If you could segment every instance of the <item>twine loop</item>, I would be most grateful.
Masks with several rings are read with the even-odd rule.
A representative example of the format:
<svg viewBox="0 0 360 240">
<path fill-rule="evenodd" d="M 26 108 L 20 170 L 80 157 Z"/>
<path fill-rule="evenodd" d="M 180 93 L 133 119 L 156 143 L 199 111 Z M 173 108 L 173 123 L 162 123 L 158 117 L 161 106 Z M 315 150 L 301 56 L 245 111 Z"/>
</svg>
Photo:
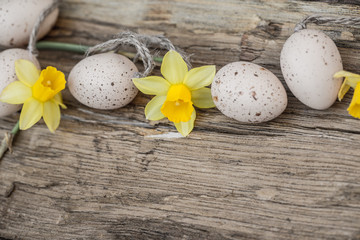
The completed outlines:
<svg viewBox="0 0 360 240">
<path fill-rule="evenodd" d="M 192 67 L 190 62 L 190 58 L 191 56 L 187 54 L 182 50 L 179 48 L 175 47 L 169 39 L 163 36 L 159 35 L 155 35 L 151 36 L 147 35 L 137 34 L 140 41 L 144 43 L 147 47 L 157 49 L 162 49 L 170 51 L 170 50 L 174 50 L 178 52 L 182 57 L 186 63 L 189 69 Z"/>
<path fill-rule="evenodd" d="M 148 76 L 155 66 L 155 61 L 154 63 L 153 57 L 147 47 L 144 43 L 140 42 L 136 34 L 132 32 L 129 31 L 118 34 L 115 39 L 112 39 L 94 46 L 89 48 L 86 53 L 86 56 L 92 55 L 94 54 L 107 52 L 111 51 L 115 51 L 115 52 L 119 51 L 120 47 L 124 45 L 128 45 L 136 47 L 137 54 L 141 59 L 143 63 L 145 69 L 143 73 L 138 73 L 138 77 Z"/>
<path fill-rule="evenodd" d="M 114 51 L 116 52 L 119 51 L 122 46 L 126 45 L 135 47 L 137 52 L 133 60 L 135 62 L 139 59 L 141 59 L 143 63 L 144 67 L 144 71 L 141 73 L 137 73 L 135 77 L 145 77 L 149 75 L 155 66 L 155 63 L 153 59 L 154 56 L 150 52 L 149 48 L 170 50 L 175 50 L 179 52 L 183 57 L 187 64 L 191 66 L 189 62 L 189 57 L 184 53 L 180 50 L 176 49 L 169 39 L 163 36 L 153 36 L 140 34 L 128 31 L 116 35 L 114 39 L 109 40 L 91 47 L 87 50 L 86 55 L 87 56 L 99 53 Z"/>
</svg>

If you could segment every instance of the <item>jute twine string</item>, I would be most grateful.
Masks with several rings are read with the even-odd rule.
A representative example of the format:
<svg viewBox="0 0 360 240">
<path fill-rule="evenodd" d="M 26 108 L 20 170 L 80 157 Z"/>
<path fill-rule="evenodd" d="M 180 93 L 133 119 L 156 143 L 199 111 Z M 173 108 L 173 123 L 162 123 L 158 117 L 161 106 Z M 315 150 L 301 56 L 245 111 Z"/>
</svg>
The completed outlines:
<svg viewBox="0 0 360 240">
<path fill-rule="evenodd" d="M 57 9 L 60 3 L 60 0 L 54 0 L 51 5 L 47 7 L 44 11 L 42 11 L 35 24 L 32 30 L 29 41 L 28 48 L 29 51 L 31 55 L 36 56 L 38 53 L 36 46 L 38 32 L 39 32 L 41 25 L 46 18 L 48 16 L 56 9 Z"/>
<path fill-rule="evenodd" d="M 136 34 L 132 32 L 128 31 L 129 32 L 124 32 L 117 35 L 115 39 L 112 39 L 94 46 L 89 48 L 86 53 L 86 56 L 92 55 L 94 54 L 107 52 L 112 51 L 119 51 L 120 47 L 125 45 L 134 46 L 138 54 L 142 60 L 144 67 L 144 73 L 138 73 L 136 77 L 141 77 L 148 76 L 151 72 L 155 66 L 155 61 L 154 63 L 153 57 L 147 47 L 144 43 L 140 42 Z"/>
<path fill-rule="evenodd" d="M 129 31 L 126 31 L 115 36 L 115 38 L 99 44 L 92 47 L 87 50 L 86 55 L 87 56 L 99 53 L 102 53 L 112 51 L 118 51 L 122 46 L 126 45 L 135 47 L 137 52 L 134 58 L 135 63 L 140 57 L 144 66 L 144 70 L 142 73 L 138 73 L 136 77 L 144 77 L 149 75 L 155 66 L 155 63 L 153 59 L 153 56 L 148 48 L 171 50 L 175 50 L 179 52 L 183 57 L 188 65 L 191 67 L 188 56 L 173 45 L 170 40 L 163 36 L 153 36 L 140 34 Z"/>
<path fill-rule="evenodd" d="M 324 16 L 316 15 L 312 15 L 306 17 L 294 27 L 294 32 L 296 32 L 307 28 L 307 24 L 310 23 L 314 23 L 318 25 L 328 24 L 343 25 L 360 25 L 360 17 L 336 17 Z"/>
<path fill-rule="evenodd" d="M 175 47 L 169 39 L 163 36 L 157 35 L 150 36 L 148 35 L 136 34 L 138 35 L 138 39 L 142 42 L 149 48 L 169 50 L 174 50 L 178 52 L 183 58 L 187 65 L 190 70 L 192 66 L 190 62 L 190 55 L 186 54 L 183 50 L 180 49 Z"/>
</svg>

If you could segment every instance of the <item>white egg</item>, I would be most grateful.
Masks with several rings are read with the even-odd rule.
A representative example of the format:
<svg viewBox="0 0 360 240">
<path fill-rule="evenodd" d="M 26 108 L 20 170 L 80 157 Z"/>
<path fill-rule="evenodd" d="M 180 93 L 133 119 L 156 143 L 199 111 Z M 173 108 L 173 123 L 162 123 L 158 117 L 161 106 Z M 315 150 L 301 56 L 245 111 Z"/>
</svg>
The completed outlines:
<svg viewBox="0 0 360 240">
<path fill-rule="evenodd" d="M 320 31 L 309 29 L 305 29 L 292 34 L 285 43 L 281 52 L 281 56 L 280 60 L 282 73 L 287 84 L 293 94 L 304 104 L 312 108 L 321 110 L 329 108 L 336 100 L 338 92 L 341 86 L 342 78 L 335 79 L 333 76 L 336 72 L 343 70 L 342 60 L 339 52 L 335 44 L 327 35 Z"/>
<path fill-rule="evenodd" d="M 211 87 L 211 91 L 214 102 L 217 108 L 225 115 L 241 122 L 247 122 L 256 123 L 268 121 L 273 119 L 280 115 L 285 109 L 287 105 L 287 97 L 285 89 L 277 77 L 270 71 L 256 64 L 245 62 L 235 62 L 226 65 L 217 72 Z"/>
<path fill-rule="evenodd" d="M 42 11 L 46 9 L 54 0 L 26 0 L 28 1 L 20 0 L 2 0 L 0 4 L 0 27 L 1 31 L 0 40 L 0 45 L 8 47 L 20 46 L 24 46 L 28 43 L 30 35 L 34 25 Z M 44 37 L 51 29 L 54 25 L 57 19 L 59 13 L 58 9 L 54 10 L 43 22 L 38 35 L 38 39 Z"/>
<path fill-rule="evenodd" d="M 138 70 L 134 63 L 124 56 L 113 53 L 103 53 L 88 57 L 79 62 L 70 72 L 68 80 L 68 87 L 73 96 L 81 103 L 87 106 L 98 109 L 116 109 L 124 106 L 131 102 L 135 97 L 137 95 L 138 91 L 131 79 Z"/>
<path fill-rule="evenodd" d="M 4 51 L 0 53 L 0 92 L 2 92 L 5 87 L 12 82 L 18 80 L 16 76 L 15 69 L 15 61 L 19 59 L 24 59 L 32 61 L 40 70 L 40 65 L 36 58 L 30 56 L 29 51 L 23 49 L 19 49 L 13 48 L 15 49 L 9 49 Z M 21 105 L 16 105 L 0 102 L 0 117 L 6 116 L 16 112 L 21 108 Z"/>
</svg>

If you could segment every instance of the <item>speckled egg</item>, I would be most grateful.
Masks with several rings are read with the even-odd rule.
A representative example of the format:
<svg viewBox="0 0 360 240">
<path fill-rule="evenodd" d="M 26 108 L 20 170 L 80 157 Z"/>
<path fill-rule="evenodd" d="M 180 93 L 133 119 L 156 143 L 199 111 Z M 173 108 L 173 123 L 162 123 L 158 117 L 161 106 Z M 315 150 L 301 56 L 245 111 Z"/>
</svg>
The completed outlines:
<svg viewBox="0 0 360 240">
<path fill-rule="evenodd" d="M 81 103 L 92 108 L 101 109 L 114 109 L 122 107 L 128 104 L 134 99 L 138 92 L 138 91 L 131 79 L 138 70 L 134 63 L 124 56 L 113 53 L 103 53 L 88 57 L 79 62 L 70 72 L 68 80 L 68 87 L 73 96 Z"/>
<path fill-rule="evenodd" d="M 211 87 L 211 91 L 214 102 L 217 108 L 225 115 L 241 122 L 259 123 L 271 120 L 280 115 L 285 109 L 287 105 L 287 97 L 285 89 L 277 77 L 270 71 L 258 65 L 247 62 L 235 62 L 226 65 L 217 72 Z"/>
<path fill-rule="evenodd" d="M 292 34 L 285 43 L 281 52 L 281 56 L 280 60 L 282 73 L 289 88 L 296 98 L 306 105 L 314 109 L 322 110 L 328 108 L 336 101 L 337 95 L 342 83 L 342 78 L 335 79 L 333 76 L 336 72 L 343 70 L 342 60 L 339 52 L 335 44 L 327 35 L 320 31 L 309 29 L 305 29 Z"/>
<path fill-rule="evenodd" d="M 36 58 L 30 57 L 29 51 L 22 49 L 9 49 L 0 53 L 0 93 L 7 86 L 12 82 L 18 80 L 16 76 L 15 69 L 15 61 L 19 59 L 24 59 L 32 61 L 40 70 L 40 65 Z M 16 105 L 0 102 L 0 118 L 11 114 L 17 111 L 21 108 L 21 105 Z"/>
<path fill-rule="evenodd" d="M 0 27 L 1 31 L 0 40 L 0 45 L 8 47 L 23 46 L 27 44 L 33 27 L 38 18 L 42 11 L 52 4 L 53 0 L 2 0 L 0 4 Z M 58 8 L 44 20 L 38 34 L 39 39 L 45 36 L 51 29 L 54 25 L 57 19 L 59 12 Z"/>
</svg>

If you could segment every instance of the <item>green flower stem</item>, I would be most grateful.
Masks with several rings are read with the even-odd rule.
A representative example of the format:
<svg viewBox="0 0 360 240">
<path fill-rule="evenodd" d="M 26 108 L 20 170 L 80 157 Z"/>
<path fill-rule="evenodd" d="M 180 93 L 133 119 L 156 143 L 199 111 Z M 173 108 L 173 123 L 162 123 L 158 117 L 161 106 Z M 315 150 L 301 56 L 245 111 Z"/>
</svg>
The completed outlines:
<svg viewBox="0 0 360 240">
<path fill-rule="evenodd" d="M 36 45 L 38 50 L 56 50 L 73 52 L 83 54 L 88 50 L 89 46 L 67 43 L 58 42 L 46 41 L 39 41 Z M 128 52 L 119 51 L 118 53 L 119 53 L 129 58 L 135 58 L 136 54 Z M 155 62 L 161 63 L 163 59 L 162 57 L 155 57 L 153 58 Z"/>
<path fill-rule="evenodd" d="M 10 133 L 5 133 L 5 136 L 1 143 L 0 150 L 0 160 L 1 160 L 3 156 L 8 149 L 11 151 L 12 151 L 12 143 L 13 139 L 15 136 L 19 131 L 19 120 L 15 125 Z"/>
<path fill-rule="evenodd" d="M 90 46 L 79 45 L 75 44 L 58 42 L 46 41 L 39 41 L 36 45 L 37 49 L 42 50 L 56 50 L 65 51 L 74 52 L 78 53 L 83 54 L 86 52 L 89 47 Z"/>
</svg>

